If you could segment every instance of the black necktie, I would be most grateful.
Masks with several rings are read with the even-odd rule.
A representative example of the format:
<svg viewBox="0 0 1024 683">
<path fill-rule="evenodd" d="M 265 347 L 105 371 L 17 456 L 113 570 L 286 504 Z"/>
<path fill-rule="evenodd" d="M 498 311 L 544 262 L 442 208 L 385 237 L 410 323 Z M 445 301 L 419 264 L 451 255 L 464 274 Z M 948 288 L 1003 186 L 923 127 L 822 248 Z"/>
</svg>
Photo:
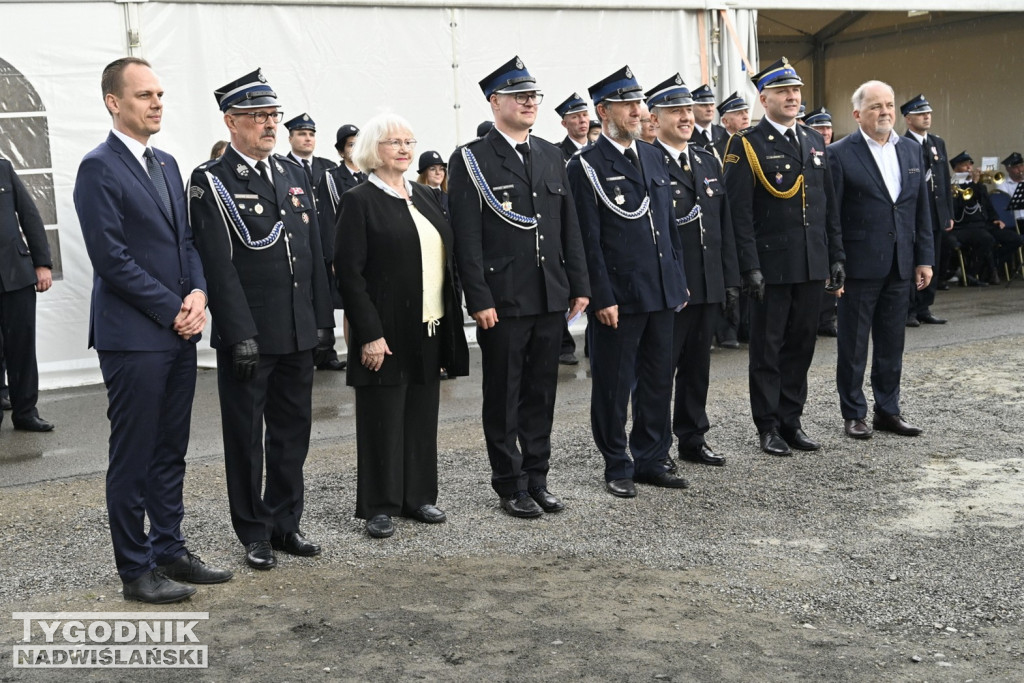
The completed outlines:
<svg viewBox="0 0 1024 683">
<path fill-rule="evenodd" d="M 304 170 L 311 186 L 313 185 L 313 177 L 310 163 L 308 159 L 303 159 L 302 162 Z"/>
<path fill-rule="evenodd" d="M 156 158 L 153 149 L 147 147 L 144 153 L 148 173 L 163 204 L 169 215 L 173 216 L 173 212 L 166 181 L 161 164 Z"/>
<path fill-rule="evenodd" d="M 710 149 L 712 145 L 712 139 L 710 129 L 708 129 L 703 131 L 703 135 L 706 143 L 705 147 Z"/>
<path fill-rule="evenodd" d="M 530 158 L 530 147 L 527 142 L 517 143 L 515 147 L 516 151 L 521 155 L 527 178 L 532 187 L 532 182 Z"/>
<path fill-rule="evenodd" d="M 256 165 L 257 169 L 262 177 L 269 183 L 273 186 L 273 182 L 271 176 L 270 170 L 268 164 L 264 161 L 258 161 Z"/>
<path fill-rule="evenodd" d="M 640 163 L 637 155 L 635 151 L 631 147 L 624 150 L 624 155 L 629 162 L 636 168 L 640 171 Z"/>
<path fill-rule="evenodd" d="M 791 129 L 786 129 L 785 136 L 789 143 L 799 152 L 799 145 L 796 139 L 795 132 Z"/>
</svg>

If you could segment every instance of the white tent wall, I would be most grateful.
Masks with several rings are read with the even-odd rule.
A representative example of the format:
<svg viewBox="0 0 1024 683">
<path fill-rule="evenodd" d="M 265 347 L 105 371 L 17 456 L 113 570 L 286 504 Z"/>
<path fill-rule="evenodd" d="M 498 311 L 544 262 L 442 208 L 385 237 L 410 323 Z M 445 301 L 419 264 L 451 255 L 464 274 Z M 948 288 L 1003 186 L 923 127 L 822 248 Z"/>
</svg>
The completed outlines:
<svg viewBox="0 0 1024 683">
<path fill-rule="evenodd" d="M 587 98 L 586 87 L 627 63 L 647 89 L 679 71 L 692 88 L 704 81 L 700 58 L 702 41 L 717 96 L 748 88 L 748 75 L 723 25 L 716 48 L 709 36 L 715 17 L 704 11 L 706 34 L 701 36 L 697 9 L 541 9 L 335 6 L 307 4 L 67 3 L 1 3 L 0 54 L 38 90 L 48 119 L 63 279 L 38 299 L 38 352 L 42 385 L 47 388 L 100 381 L 95 353 L 86 347 L 92 275 L 71 195 L 80 158 L 106 137 L 111 122 L 101 103 L 99 80 L 102 66 L 128 53 L 128 30 L 137 32 L 137 45 L 129 51 L 152 62 L 166 91 L 163 128 L 151 143 L 175 155 L 184 175 L 205 159 L 213 142 L 227 135 L 211 91 L 260 65 L 282 102 L 287 117 L 307 111 L 319 125 L 318 155 L 334 159 L 334 131 L 345 122 L 360 125 L 377 112 L 391 110 L 409 119 L 422 151 L 433 149 L 447 157 L 457 144 L 474 137 L 477 123 L 492 117 L 477 82 L 516 53 L 523 59 L 546 95 L 534 133 L 555 142 L 565 136 L 553 107 L 574 91 Z M 729 10 L 748 61 L 757 65 L 756 11 Z M 207 340 L 200 342 L 200 363 L 213 364 Z M 277 152 L 287 153 L 287 132 L 281 127 Z M 602 37 L 583 50 L 575 36 Z"/>
</svg>

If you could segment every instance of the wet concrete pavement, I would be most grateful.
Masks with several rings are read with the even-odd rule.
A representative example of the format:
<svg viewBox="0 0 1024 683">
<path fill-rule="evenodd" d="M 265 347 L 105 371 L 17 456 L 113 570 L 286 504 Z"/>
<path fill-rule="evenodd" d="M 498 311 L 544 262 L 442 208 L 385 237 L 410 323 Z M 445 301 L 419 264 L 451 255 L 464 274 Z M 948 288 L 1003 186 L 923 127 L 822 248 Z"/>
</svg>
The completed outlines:
<svg viewBox="0 0 1024 683">
<path fill-rule="evenodd" d="M 54 432 L 41 434 L 13 431 L 8 413 L 0 426 L 0 488 L 24 485 L 40 481 L 102 473 L 106 467 L 108 429 L 105 388 L 101 385 L 42 391 L 39 404 L 40 415 L 56 425 Z M 1008 288 L 960 289 L 940 292 L 933 313 L 950 320 L 945 326 L 925 326 L 907 330 L 907 352 L 962 344 L 973 341 L 1024 334 L 1024 284 L 1016 282 Z M 345 372 L 317 372 L 314 388 L 312 440 L 318 444 L 344 441 L 354 436 L 354 393 L 345 384 Z M 215 371 L 200 368 L 193 411 L 189 462 L 223 457 Z M 479 352 L 471 350 L 471 376 L 442 383 L 441 414 L 442 430 L 444 421 L 480 414 Z M 558 405 L 579 405 L 590 401 L 590 382 L 585 359 L 578 366 L 560 366 Z M 747 356 L 744 346 L 740 351 L 716 350 L 712 356 L 712 393 L 716 379 L 732 378 L 746 374 Z M 830 374 L 835 363 L 836 340 L 819 338 L 812 373 Z M 578 337 L 578 356 L 582 357 L 582 340 Z"/>
</svg>

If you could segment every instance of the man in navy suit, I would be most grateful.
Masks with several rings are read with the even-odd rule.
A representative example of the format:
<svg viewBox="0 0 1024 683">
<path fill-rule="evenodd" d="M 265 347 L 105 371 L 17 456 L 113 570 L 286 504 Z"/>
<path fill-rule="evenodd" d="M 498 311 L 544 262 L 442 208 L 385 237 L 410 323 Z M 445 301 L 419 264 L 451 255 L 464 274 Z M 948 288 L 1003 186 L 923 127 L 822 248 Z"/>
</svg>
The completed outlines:
<svg viewBox="0 0 1024 683">
<path fill-rule="evenodd" d="M 102 88 L 113 129 L 106 140 L 83 158 L 75 184 L 74 200 L 94 274 L 88 344 L 96 349 L 108 394 L 111 430 L 106 488 L 110 530 L 125 599 L 153 603 L 173 603 L 191 596 L 196 589 L 178 582 L 217 583 L 229 580 L 232 572 L 209 567 L 188 550 L 180 528 L 184 513 L 182 492 L 196 374 L 196 343 L 205 324 L 206 282 L 189 226 L 181 176 L 174 157 L 146 145 L 161 128 L 163 88 L 147 62 L 137 58 L 118 59 L 103 69 Z"/>
<path fill-rule="evenodd" d="M 675 226 L 671 181 L 661 152 L 639 139 L 642 89 L 627 65 L 588 89 L 603 129 L 597 141 L 573 157 L 566 168 L 581 227 L 591 286 L 587 333 L 591 352 L 592 388 L 591 422 L 595 442 L 605 459 L 606 490 L 618 497 L 635 497 L 635 482 L 671 488 L 687 488 L 687 481 L 670 473 L 670 410 L 673 368 L 672 347 L 674 311 L 683 307 L 689 298 Z M 627 453 L 626 418 L 631 397 L 633 424 L 628 443 L 632 458 Z"/>
<path fill-rule="evenodd" d="M 923 291 L 932 278 L 933 251 L 931 210 L 921 147 L 915 140 L 896 135 L 894 94 L 891 86 L 879 81 L 867 81 L 852 96 L 853 115 L 860 129 L 828 147 L 828 159 L 840 214 L 846 258 L 847 279 L 838 308 L 838 341 L 837 384 L 846 435 L 859 439 L 871 438 L 873 429 L 866 424 L 867 405 L 862 387 L 870 337 L 873 344 L 871 383 L 875 401 L 873 428 L 913 437 L 922 430 L 904 421 L 900 413 L 900 382 L 910 287 Z"/>
</svg>

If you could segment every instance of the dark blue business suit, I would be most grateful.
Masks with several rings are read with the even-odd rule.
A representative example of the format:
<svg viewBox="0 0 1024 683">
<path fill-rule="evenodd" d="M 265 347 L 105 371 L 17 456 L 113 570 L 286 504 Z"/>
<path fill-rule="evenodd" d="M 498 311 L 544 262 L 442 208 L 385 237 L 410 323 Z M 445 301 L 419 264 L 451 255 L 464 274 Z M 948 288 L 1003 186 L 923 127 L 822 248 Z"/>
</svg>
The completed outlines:
<svg viewBox="0 0 1024 683">
<path fill-rule="evenodd" d="M 870 335 L 873 345 L 871 381 L 877 414 L 898 415 L 906 319 L 916 266 L 933 264 L 932 217 L 920 144 L 911 139 L 893 136 L 900 170 L 900 187 L 896 202 L 892 200 L 880 170 L 861 131 L 857 130 L 827 148 L 830 169 L 839 208 L 847 276 L 844 296 L 838 301 L 838 337 L 837 385 L 843 419 L 865 419 L 867 410 L 863 382 Z"/>
<path fill-rule="evenodd" d="M 126 583 L 184 554 L 185 544 L 180 527 L 183 516 L 182 488 L 196 375 L 196 345 L 199 335 L 185 341 L 171 328 L 185 297 L 195 289 L 206 291 L 206 283 L 188 224 L 183 182 L 174 158 L 158 149 L 154 151 L 164 170 L 173 213 L 168 214 L 145 168 L 112 132 L 105 142 L 87 154 L 80 165 L 73 193 L 84 239 L 94 271 L 88 343 L 97 350 L 108 393 L 108 416 L 111 426 L 107 480 L 107 506 L 117 568 Z M 146 515 L 150 525 L 148 536 L 143 527 Z"/>
<path fill-rule="evenodd" d="M 636 142 L 641 172 L 603 135 L 570 160 L 567 169 L 582 232 L 592 293 L 587 327 L 592 373 L 592 430 L 597 447 L 606 458 L 605 481 L 656 475 L 667 470 L 668 453 L 673 365 L 672 352 L 673 311 L 688 301 L 686 279 L 675 228 L 672 188 L 662 153 L 647 143 Z M 583 167 L 584 160 L 594 169 L 599 184 L 609 198 L 622 197 L 620 208 L 629 212 L 637 210 L 645 197 L 650 196 L 649 213 L 632 221 L 616 214 L 600 199 Z M 618 305 L 618 328 L 599 323 L 596 311 Z M 632 459 L 626 454 L 626 414 L 630 395 L 633 399 L 633 425 L 628 444 Z"/>
</svg>

